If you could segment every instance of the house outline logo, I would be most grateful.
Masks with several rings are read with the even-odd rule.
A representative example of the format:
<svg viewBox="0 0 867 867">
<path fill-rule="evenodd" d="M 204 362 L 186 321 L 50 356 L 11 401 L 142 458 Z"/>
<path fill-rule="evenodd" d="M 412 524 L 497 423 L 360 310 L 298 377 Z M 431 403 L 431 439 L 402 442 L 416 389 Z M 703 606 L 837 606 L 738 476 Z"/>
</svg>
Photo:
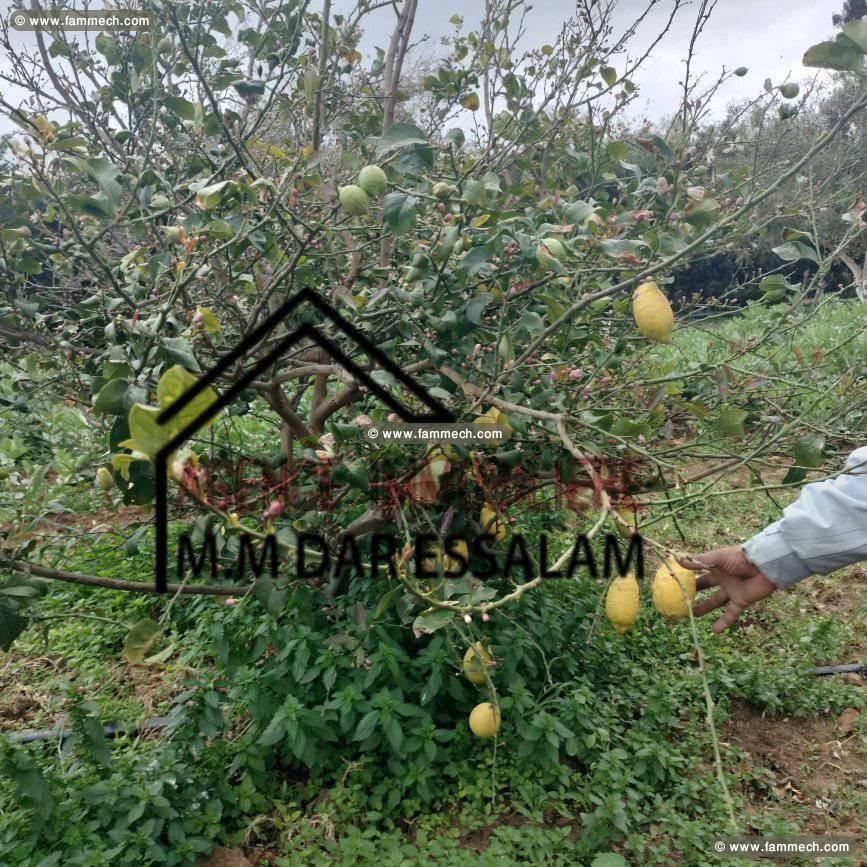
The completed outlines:
<svg viewBox="0 0 867 867">
<path fill-rule="evenodd" d="M 396 364 L 361 331 L 350 323 L 330 304 L 311 288 L 304 288 L 288 300 L 225 355 L 173 403 L 157 416 L 158 424 L 165 424 L 181 412 L 200 394 L 290 315 L 306 303 L 316 309 L 342 333 L 353 341 L 378 367 L 391 375 L 427 408 L 427 412 L 415 413 L 392 395 L 313 324 L 305 323 L 287 335 L 213 402 L 160 448 L 155 457 L 155 511 L 156 529 L 155 592 L 167 593 L 168 575 L 168 461 L 171 454 L 239 395 L 256 377 L 279 359 L 284 353 L 303 340 L 308 339 L 330 354 L 333 359 L 358 382 L 379 398 L 404 422 L 451 423 L 455 421 L 453 414 Z"/>
</svg>

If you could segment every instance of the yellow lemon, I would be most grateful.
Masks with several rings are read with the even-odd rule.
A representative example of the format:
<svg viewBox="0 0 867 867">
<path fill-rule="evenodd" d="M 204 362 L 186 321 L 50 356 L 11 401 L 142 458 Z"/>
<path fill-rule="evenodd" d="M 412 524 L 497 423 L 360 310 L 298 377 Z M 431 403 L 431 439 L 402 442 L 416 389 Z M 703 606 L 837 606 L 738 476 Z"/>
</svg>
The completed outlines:
<svg viewBox="0 0 867 867">
<path fill-rule="evenodd" d="M 446 548 L 451 551 L 443 559 L 443 552 L 439 545 L 430 550 L 430 555 L 423 560 L 425 571 L 438 575 L 441 567 L 444 574 L 460 572 L 461 562 L 453 555 L 460 554 L 468 563 L 469 555 L 467 543 L 463 540 L 453 540 Z"/>
<path fill-rule="evenodd" d="M 494 707 L 490 702 L 485 702 L 477 705 L 471 712 L 469 718 L 469 725 L 472 732 L 478 737 L 484 739 L 489 739 L 494 737 L 500 729 L 501 721 L 501 716 L 498 708 Z"/>
<path fill-rule="evenodd" d="M 618 633 L 622 634 L 636 621 L 639 610 L 639 586 L 633 573 L 628 573 L 627 575 L 615 578 L 611 584 L 606 595 L 605 605 L 606 615 Z"/>
<path fill-rule="evenodd" d="M 97 470 L 96 477 L 97 483 L 100 489 L 107 492 L 113 488 L 115 484 L 114 478 L 111 472 L 105 467 L 101 467 Z"/>
<path fill-rule="evenodd" d="M 651 280 L 640 285 L 635 291 L 633 298 L 633 313 L 639 334 L 657 342 L 664 343 L 670 342 L 674 321 L 672 310 L 667 298 L 659 289 L 656 283 Z"/>
<path fill-rule="evenodd" d="M 474 684 L 479 685 L 484 684 L 486 680 L 484 671 L 495 664 L 489 649 L 480 642 L 477 642 L 466 650 L 463 660 L 463 674 Z"/>
<path fill-rule="evenodd" d="M 499 518 L 497 513 L 491 505 L 486 503 L 481 509 L 479 521 L 482 528 L 483 533 L 494 537 L 496 541 L 501 542 L 506 536 L 506 527 L 504 522 Z"/>
<path fill-rule="evenodd" d="M 655 572 L 652 590 L 653 602 L 658 611 L 669 620 L 678 620 L 687 617 L 689 610 L 687 600 L 692 603 L 696 595 L 696 577 L 694 572 L 682 566 L 672 557 Z"/>
</svg>

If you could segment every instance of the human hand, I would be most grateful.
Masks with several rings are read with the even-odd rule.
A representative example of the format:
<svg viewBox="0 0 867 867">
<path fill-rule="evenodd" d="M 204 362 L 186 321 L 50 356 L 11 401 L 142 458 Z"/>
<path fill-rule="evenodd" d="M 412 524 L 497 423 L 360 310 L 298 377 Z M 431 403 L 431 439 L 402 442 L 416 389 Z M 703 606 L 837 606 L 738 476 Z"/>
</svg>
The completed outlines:
<svg viewBox="0 0 867 867">
<path fill-rule="evenodd" d="M 701 590 L 718 587 L 718 591 L 695 605 L 693 612 L 697 618 L 725 606 L 725 610 L 712 627 L 713 631 L 719 633 L 731 626 L 745 609 L 773 593 L 776 587 L 759 569 L 748 560 L 740 546 L 728 546 L 715 549 L 699 556 L 686 556 L 678 559 L 682 566 L 697 572 L 703 572 L 697 578 L 696 587 Z"/>
</svg>

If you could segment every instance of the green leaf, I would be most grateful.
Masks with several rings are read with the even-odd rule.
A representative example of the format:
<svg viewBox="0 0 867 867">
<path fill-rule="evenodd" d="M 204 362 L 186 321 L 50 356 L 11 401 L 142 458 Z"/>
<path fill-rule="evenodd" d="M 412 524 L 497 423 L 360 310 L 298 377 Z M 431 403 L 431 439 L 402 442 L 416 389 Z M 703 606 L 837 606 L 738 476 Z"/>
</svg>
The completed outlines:
<svg viewBox="0 0 867 867">
<path fill-rule="evenodd" d="M 201 306 L 197 308 L 196 312 L 202 314 L 202 319 L 201 323 L 205 332 L 212 334 L 221 332 L 221 327 L 219 322 L 209 308 Z"/>
<path fill-rule="evenodd" d="M 195 119 L 196 113 L 196 109 L 194 104 L 181 96 L 169 95 L 162 98 L 163 104 L 172 112 L 182 119 L 191 121 Z"/>
<path fill-rule="evenodd" d="M 493 295 L 486 293 L 471 299 L 466 303 L 465 312 L 466 318 L 475 325 L 480 325 L 485 310 L 493 300 Z"/>
<path fill-rule="evenodd" d="M 129 482 L 123 494 L 123 501 L 125 505 L 147 505 L 153 503 L 155 495 L 155 473 L 154 464 L 147 461 L 139 460 L 131 463 L 128 468 Z"/>
<path fill-rule="evenodd" d="M 806 259 L 818 263 L 818 258 L 815 249 L 799 241 L 791 241 L 773 248 L 773 252 L 786 261 L 793 261 L 801 259 Z"/>
<path fill-rule="evenodd" d="M 470 276 L 476 276 L 491 259 L 491 253 L 483 246 L 477 246 L 468 251 L 461 260 L 459 265 L 458 270 Z"/>
<path fill-rule="evenodd" d="M 841 33 L 837 35 L 837 40 L 845 44 L 851 44 L 863 54 L 867 54 L 867 17 L 860 20 L 852 21 L 843 25 Z"/>
<path fill-rule="evenodd" d="M 199 373 L 200 369 L 198 363 L 192 350 L 192 346 L 186 338 L 182 337 L 175 337 L 171 338 L 165 338 L 162 342 L 162 347 L 168 356 L 179 362 L 188 370 Z"/>
<path fill-rule="evenodd" d="M 713 427 L 721 433 L 727 436 L 739 436 L 744 434 L 744 422 L 748 415 L 747 411 L 732 407 L 723 407 Z"/>
<path fill-rule="evenodd" d="M 588 202 L 584 201 L 578 201 L 568 205 L 563 209 L 568 221 L 581 228 L 585 227 L 588 222 L 595 213 L 595 206 Z"/>
<path fill-rule="evenodd" d="M 197 191 L 197 204 L 203 209 L 207 210 L 216 206 L 221 200 L 230 182 L 228 181 L 222 181 L 202 188 Z"/>
<path fill-rule="evenodd" d="M 173 404 L 197 382 L 197 378 L 180 365 L 175 365 L 162 375 L 157 386 L 157 400 L 161 411 L 166 409 Z M 213 389 L 208 387 L 198 395 L 171 420 L 170 427 L 173 433 L 181 430 L 194 419 L 204 412 L 217 400 L 217 396 Z M 213 418 L 202 424 L 202 428 L 212 423 Z M 132 418 L 130 424 L 132 434 Z"/>
<path fill-rule="evenodd" d="M 274 715 L 268 725 L 258 739 L 257 744 L 264 747 L 271 746 L 279 742 L 286 735 L 286 709 L 282 706 Z"/>
<path fill-rule="evenodd" d="M 431 634 L 449 623 L 452 619 L 454 615 L 449 611 L 441 609 L 435 609 L 423 613 L 416 617 L 413 624 L 413 631 L 418 636 L 425 634 Z"/>
<path fill-rule="evenodd" d="M 661 156 L 666 162 L 670 163 L 674 161 L 675 157 L 674 153 L 669 145 L 660 135 L 652 134 L 646 137 L 650 140 Z"/>
<path fill-rule="evenodd" d="M 607 256 L 616 258 L 631 255 L 638 255 L 641 248 L 647 246 L 644 242 L 639 240 L 619 239 L 605 239 L 600 242 L 600 247 Z"/>
<path fill-rule="evenodd" d="M 624 857 L 619 854 L 610 852 L 597 854 L 591 863 L 591 867 L 627 867 L 627 862 Z"/>
<path fill-rule="evenodd" d="M 235 233 L 233 228 L 227 221 L 220 220 L 210 222 L 203 227 L 202 232 L 209 237 L 216 240 L 228 240 L 232 238 Z"/>
<path fill-rule="evenodd" d="M 710 197 L 706 197 L 700 200 L 691 200 L 684 210 L 684 220 L 694 226 L 699 227 L 704 227 L 711 224 L 716 218 L 720 207 L 718 202 L 714 199 Z"/>
<path fill-rule="evenodd" d="M 628 147 L 626 141 L 613 141 L 608 144 L 607 149 L 608 156 L 615 162 L 621 162 L 627 159 L 628 151 Z"/>
<path fill-rule="evenodd" d="M 391 192 L 384 197 L 382 209 L 384 222 L 390 232 L 397 236 L 405 234 L 414 227 L 416 216 L 416 207 L 419 201 L 416 197 L 400 192 Z"/>
<path fill-rule="evenodd" d="M 246 100 L 254 100 L 263 95 L 265 90 L 265 85 L 263 81 L 247 80 L 233 83 L 232 86 L 241 97 Z"/>
<path fill-rule="evenodd" d="M 130 630 L 125 639 L 123 651 L 125 659 L 132 664 L 142 664 L 144 660 L 150 653 L 162 634 L 162 629 L 156 621 L 146 618 L 136 623 Z"/>
<path fill-rule="evenodd" d="M 27 616 L 21 616 L 12 605 L 0 602 L 0 648 L 4 651 L 8 651 L 14 641 L 26 627 L 29 622 Z"/>
<path fill-rule="evenodd" d="M 125 411 L 124 400 L 128 387 L 128 382 L 124 379 L 117 379 L 109 382 L 100 390 L 95 399 L 93 406 L 95 412 L 105 414 L 119 416 Z"/>
<path fill-rule="evenodd" d="M 600 74 L 603 80 L 608 87 L 612 87 L 616 83 L 617 77 L 617 73 L 615 68 L 608 66 L 600 68 Z"/>
<path fill-rule="evenodd" d="M 376 149 L 376 156 L 382 156 L 405 147 L 413 145 L 430 146 L 426 134 L 414 124 L 409 122 L 399 122 L 389 127 L 379 140 Z"/>
<path fill-rule="evenodd" d="M 445 141 L 453 145 L 455 150 L 459 150 L 465 142 L 465 133 L 459 128 L 453 128 L 448 131 L 444 137 Z"/>
<path fill-rule="evenodd" d="M 828 41 L 814 45 L 807 50 L 803 57 L 803 62 L 805 66 L 842 71 L 856 71 L 862 66 L 864 53 L 847 38 L 844 40 Z"/>
<path fill-rule="evenodd" d="M 470 179 L 464 182 L 462 198 L 467 204 L 483 207 L 487 205 L 487 190 L 484 184 L 477 180 Z"/>
<path fill-rule="evenodd" d="M 139 404 L 135 404 L 130 410 L 128 418 L 130 435 L 134 450 L 142 453 L 153 459 L 169 438 L 169 432 L 157 422 L 157 418 L 160 413 L 160 409 Z"/>
<path fill-rule="evenodd" d="M 814 469 L 820 467 L 822 462 L 822 455 L 825 443 L 825 438 L 819 434 L 811 433 L 800 438 L 794 445 L 793 452 L 796 464 L 800 467 L 810 468 Z"/>
<path fill-rule="evenodd" d="M 19 258 L 14 258 L 10 260 L 11 269 L 16 272 L 31 275 L 38 275 L 42 273 L 42 266 L 38 259 L 31 255 L 26 255 Z"/>
<path fill-rule="evenodd" d="M 799 483 L 805 479 L 807 474 L 805 469 L 797 467 L 791 467 L 787 472 L 782 481 L 782 484 L 786 485 Z"/>
</svg>

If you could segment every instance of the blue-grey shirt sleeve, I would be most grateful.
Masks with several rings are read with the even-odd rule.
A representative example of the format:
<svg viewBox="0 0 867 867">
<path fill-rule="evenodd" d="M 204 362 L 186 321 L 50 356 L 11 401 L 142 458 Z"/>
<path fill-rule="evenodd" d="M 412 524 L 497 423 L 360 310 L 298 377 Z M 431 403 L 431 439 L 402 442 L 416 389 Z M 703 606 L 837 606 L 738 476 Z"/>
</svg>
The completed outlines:
<svg viewBox="0 0 867 867">
<path fill-rule="evenodd" d="M 787 588 L 812 574 L 825 574 L 858 561 L 867 559 L 867 447 L 861 447 L 849 456 L 844 473 L 832 479 L 806 485 L 796 501 L 784 509 L 782 518 L 746 542 L 743 547 L 746 558 L 756 566 L 779 588 Z"/>
</svg>

